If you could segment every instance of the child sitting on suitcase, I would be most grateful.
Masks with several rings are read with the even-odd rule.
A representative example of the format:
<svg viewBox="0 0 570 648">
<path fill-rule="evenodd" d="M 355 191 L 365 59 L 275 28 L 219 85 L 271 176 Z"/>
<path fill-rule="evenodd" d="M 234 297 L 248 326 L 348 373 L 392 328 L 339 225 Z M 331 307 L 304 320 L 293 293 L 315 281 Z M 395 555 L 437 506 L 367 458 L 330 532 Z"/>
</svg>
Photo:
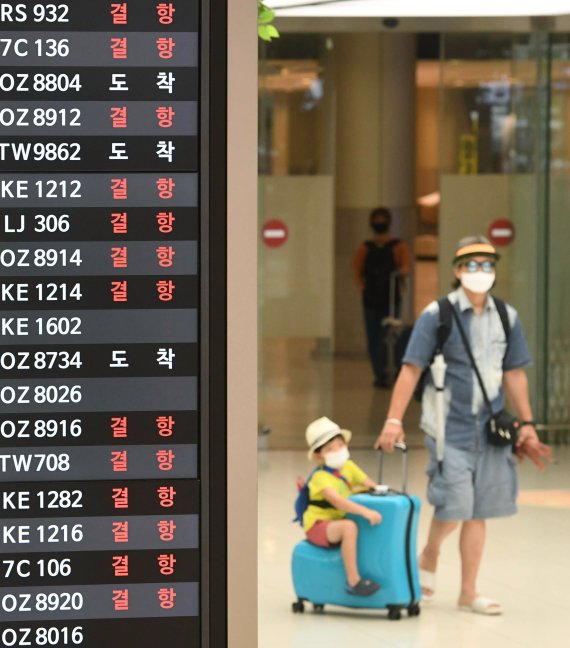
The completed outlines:
<svg viewBox="0 0 570 648">
<path fill-rule="evenodd" d="M 325 416 L 312 422 L 306 429 L 306 438 L 309 448 L 308 457 L 323 467 L 314 471 L 309 480 L 309 504 L 303 516 L 303 526 L 308 540 L 313 544 L 325 547 L 332 547 L 340 543 L 347 579 L 347 593 L 359 596 L 370 596 L 381 587 L 375 581 L 362 579 L 359 573 L 357 563 L 357 548 L 358 526 L 353 520 L 345 519 L 346 513 L 351 513 L 367 519 L 371 525 L 378 525 L 382 519 L 380 513 L 347 499 L 355 491 L 375 487 L 376 483 L 372 480 L 349 458 L 348 443 L 351 438 L 351 432 L 343 429 Z"/>
</svg>

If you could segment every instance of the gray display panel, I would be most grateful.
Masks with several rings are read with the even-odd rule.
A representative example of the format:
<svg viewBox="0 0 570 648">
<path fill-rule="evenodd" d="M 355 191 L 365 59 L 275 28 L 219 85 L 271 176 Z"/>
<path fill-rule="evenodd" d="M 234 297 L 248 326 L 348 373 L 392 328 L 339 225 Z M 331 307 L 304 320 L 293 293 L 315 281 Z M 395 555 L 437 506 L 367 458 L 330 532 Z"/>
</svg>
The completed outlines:
<svg viewBox="0 0 570 648">
<path fill-rule="evenodd" d="M 0 210 L 3 243 L 0 247 L 0 429 L 1 537 L 0 638 L 9 645 L 74 645 L 86 648 L 124 648 L 126 637 L 137 637 L 141 647 L 198 645 L 200 630 L 200 415 L 200 257 L 199 232 L 200 6 L 196 0 L 143 3 L 101 0 L 63 2 L 3 3 L 0 21 Z"/>
<path fill-rule="evenodd" d="M 0 202 L 4 208 L 17 207 L 70 208 L 83 206 L 112 208 L 131 207 L 159 207 L 196 206 L 198 197 L 197 186 L 197 177 L 196 173 L 140 174 L 95 174 L 77 173 L 57 174 L 9 174 L 1 173 L 0 178 Z M 161 197 L 159 185 L 164 183 L 168 196 Z"/>
<path fill-rule="evenodd" d="M 198 103 L 194 101 L 183 102 L 177 101 L 121 101 L 120 106 L 129 117 L 117 127 L 113 126 L 112 112 L 117 106 L 117 102 L 84 102 L 60 101 L 50 102 L 4 101 L 0 107 L 0 137 L 13 136 L 68 136 L 72 137 L 99 136 L 167 136 L 187 135 L 192 136 L 197 134 Z M 50 118 L 50 125 L 46 125 L 48 114 Z"/>
<path fill-rule="evenodd" d="M 197 313 L 195 309 L 184 309 L 172 311 L 166 319 L 161 311 L 152 310 L 134 309 L 122 311 L 109 311 L 93 309 L 88 311 L 68 310 L 64 312 L 51 310 L 37 311 L 0 311 L 0 346 L 29 344 L 27 345 L 87 344 L 165 342 L 197 342 Z M 65 321 L 60 321 L 64 314 Z"/>
<path fill-rule="evenodd" d="M 0 521 L 0 536 L 3 542 L 3 550 L 10 553 L 100 551 L 112 550 L 117 552 L 126 550 L 195 548 L 199 547 L 198 534 L 198 515 L 178 516 L 129 516 L 118 512 L 116 517 L 90 517 L 38 519 L 30 519 L 26 521 L 19 519 L 5 519 Z M 171 524 L 172 537 L 167 540 L 161 538 L 160 527 L 166 521 Z M 127 533 L 123 538 L 120 534 Z"/>
<path fill-rule="evenodd" d="M 32 450 L 25 450 L 21 448 L 1 448 L 0 453 L 0 482 L 20 482 L 24 473 L 28 482 L 56 480 L 61 481 L 85 479 L 89 480 L 136 479 L 191 479 L 197 477 L 197 454 L 195 445 L 186 444 L 181 446 L 159 445 L 143 445 L 121 448 L 117 446 L 112 449 L 96 446 L 62 448 L 36 447 Z"/>
<path fill-rule="evenodd" d="M 67 379 L 36 380 L 32 379 L 22 380 L 0 381 L 0 401 L 3 413 L 28 413 L 43 412 L 47 413 L 64 411 L 69 412 L 98 412 L 115 411 L 119 412 L 169 410 L 194 410 L 197 406 L 197 377 L 173 378 L 146 378 L 87 378 L 75 380 Z"/>
<path fill-rule="evenodd" d="M 78 586 L 71 588 L 57 586 L 49 588 L 21 588 L 14 590 L 0 589 L 0 603 L 6 621 L 66 620 L 91 619 L 109 619 L 117 617 L 115 602 L 125 598 L 125 592 L 128 593 L 128 607 L 119 611 L 121 618 L 135 618 L 151 614 L 155 617 L 197 616 L 199 608 L 199 591 L 197 583 L 180 583 L 165 587 L 164 583 L 128 584 L 122 586 L 102 585 Z M 49 609 L 47 615 L 43 608 L 49 605 L 48 600 L 52 606 L 59 605 L 60 609 L 55 610 Z M 170 601 L 176 601 L 176 606 L 169 607 Z"/>
<path fill-rule="evenodd" d="M 2 31 L 0 35 L 0 66 L 7 67 L 51 66 L 80 67 L 86 68 L 93 67 L 196 67 L 198 62 L 198 35 L 194 33 L 179 33 L 174 37 L 163 32 L 130 33 L 126 36 L 111 32 L 83 32 L 79 33 L 67 32 L 22 32 L 18 34 Z"/>
<path fill-rule="evenodd" d="M 17 244 L 3 244 L 0 250 L 0 276 L 37 276 L 39 270 L 45 276 L 60 276 L 67 273 L 71 270 L 74 276 L 108 275 L 114 273 L 113 260 L 113 245 L 106 242 L 79 242 L 75 244 L 54 244 L 48 245 L 39 243 Z M 128 265 L 124 270 L 130 275 L 147 275 L 150 271 L 154 274 L 173 275 L 195 275 L 197 271 L 197 241 L 161 241 L 160 244 L 149 242 L 129 242 L 128 247 Z M 158 255 L 159 249 L 168 250 L 172 257 L 169 261 L 170 265 L 161 265 Z"/>
</svg>

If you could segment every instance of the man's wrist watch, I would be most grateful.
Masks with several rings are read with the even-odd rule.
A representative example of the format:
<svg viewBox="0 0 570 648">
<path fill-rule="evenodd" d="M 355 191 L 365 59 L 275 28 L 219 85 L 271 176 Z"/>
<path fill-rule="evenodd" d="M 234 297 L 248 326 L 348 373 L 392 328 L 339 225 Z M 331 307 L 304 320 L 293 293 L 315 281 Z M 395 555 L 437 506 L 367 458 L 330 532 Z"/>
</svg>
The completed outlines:
<svg viewBox="0 0 570 648">
<path fill-rule="evenodd" d="M 531 426 L 536 429 L 536 425 L 537 425 L 535 420 L 524 420 L 520 422 L 520 426 L 521 428 L 525 426 Z"/>
</svg>

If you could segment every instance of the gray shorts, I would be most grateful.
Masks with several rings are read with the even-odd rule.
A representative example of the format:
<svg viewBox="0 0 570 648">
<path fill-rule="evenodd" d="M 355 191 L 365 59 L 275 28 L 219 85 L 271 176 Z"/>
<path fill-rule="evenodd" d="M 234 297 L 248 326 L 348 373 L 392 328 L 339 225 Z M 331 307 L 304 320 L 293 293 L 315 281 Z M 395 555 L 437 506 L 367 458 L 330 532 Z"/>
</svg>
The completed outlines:
<svg viewBox="0 0 570 648">
<path fill-rule="evenodd" d="M 427 474 L 429 478 L 428 489 L 428 500 L 435 508 L 435 518 L 445 521 L 457 521 L 511 516 L 517 512 L 516 500 L 518 493 L 518 482 L 515 462 L 510 447 L 503 448 L 487 445 L 478 451 L 463 450 L 446 443 L 442 474 L 440 474 L 437 464 L 434 439 L 426 435 L 426 444 L 430 456 Z"/>
</svg>

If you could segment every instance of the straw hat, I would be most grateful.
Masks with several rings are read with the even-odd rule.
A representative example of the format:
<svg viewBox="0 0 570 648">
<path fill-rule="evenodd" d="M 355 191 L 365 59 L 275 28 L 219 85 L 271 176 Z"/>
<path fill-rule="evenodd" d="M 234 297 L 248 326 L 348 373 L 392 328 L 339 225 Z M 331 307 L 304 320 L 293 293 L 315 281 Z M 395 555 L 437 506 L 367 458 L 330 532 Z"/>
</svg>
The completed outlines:
<svg viewBox="0 0 570 648">
<path fill-rule="evenodd" d="M 327 417 L 321 417 L 308 425 L 305 432 L 307 444 L 309 447 L 308 458 L 312 460 L 314 451 L 335 437 L 341 435 L 348 444 L 353 434 L 348 430 L 342 429 L 334 422 Z"/>
</svg>

